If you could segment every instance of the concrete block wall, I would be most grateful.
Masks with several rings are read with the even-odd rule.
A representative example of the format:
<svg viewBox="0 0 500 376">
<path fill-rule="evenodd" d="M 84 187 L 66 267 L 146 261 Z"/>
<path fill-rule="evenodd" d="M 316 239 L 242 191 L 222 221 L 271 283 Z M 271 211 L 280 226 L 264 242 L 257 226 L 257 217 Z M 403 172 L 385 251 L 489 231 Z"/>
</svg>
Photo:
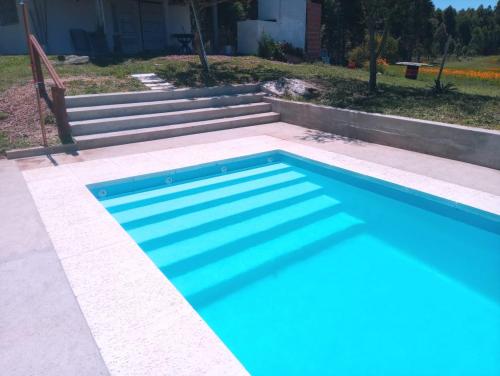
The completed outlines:
<svg viewBox="0 0 500 376">
<path fill-rule="evenodd" d="M 289 123 L 365 141 L 461 161 L 500 170 L 500 131 L 489 130 L 402 117 L 369 113 L 277 99 L 268 97 L 264 100 L 272 104 L 272 111 L 280 113 L 282 121 Z"/>
</svg>

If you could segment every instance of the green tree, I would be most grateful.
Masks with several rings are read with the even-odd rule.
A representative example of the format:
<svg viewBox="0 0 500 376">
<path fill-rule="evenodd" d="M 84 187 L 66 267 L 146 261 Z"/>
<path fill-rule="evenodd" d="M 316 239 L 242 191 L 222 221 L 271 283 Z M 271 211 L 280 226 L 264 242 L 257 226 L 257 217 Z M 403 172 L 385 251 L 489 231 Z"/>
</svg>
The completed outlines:
<svg viewBox="0 0 500 376">
<path fill-rule="evenodd" d="M 437 29 L 434 35 L 434 45 L 435 55 L 439 55 L 443 53 L 444 47 L 448 38 L 448 35 L 447 31 L 446 26 L 443 22 Z"/>
<path fill-rule="evenodd" d="M 368 36 L 369 66 L 369 90 L 372 94 L 377 91 L 377 59 L 384 48 L 390 26 L 394 19 L 400 12 L 400 7 L 405 1 L 389 0 L 362 0 L 362 4 L 364 12 Z M 383 29 L 382 39 L 378 47 L 377 45 L 376 36 L 378 30 Z"/>
<path fill-rule="evenodd" d="M 398 7 L 392 11 L 394 15 L 391 27 L 391 34 L 399 40 L 399 49 L 400 57 L 405 60 L 420 59 L 420 53 L 423 51 L 430 53 L 432 49 L 434 32 L 439 22 L 435 18 L 435 11 L 434 6 L 431 0 L 404 0 L 398 3 Z"/>
<path fill-rule="evenodd" d="M 468 50 L 469 54 L 475 55 L 480 54 L 482 54 L 485 46 L 485 36 L 483 31 L 481 27 L 478 26 L 473 29 L 472 34 L 471 40 L 469 44 Z"/>
<path fill-rule="evenodd" d="M 495 54 L 500 52 L 500 0 L 494 8 L 481 6 L 476 9 L 471 8 L 458 11 L 450 6 L 443 10 L 434 8 L 433 0 L 323 0 L 323 47 L 327 48 L 335 63 L 344 64 L 349 51 L 354 51 L 356 56 L 363 56 L 359 52 L 368 51 L 375 46 L 375 56 L 380 53 L 376 36 L 382 34 L 384 41 L 393 36 L 398 43 L 397 59 L 420 61 L 422 57 L 443 53 L 444 46 L 449 35 L 453 37 L 450 46 L 450 51 L 460 55 L 464 53 L 485 54 Z"/>
<path fill-rule="evenodd" d="M 346 61 L 348 51 L 364 42 L 365 28 L 363 21 L 363 14 L 360 0 L 324 0 L 322 15 L 322 22 L 323 26 L 322 33 L 322 44 L 328 51 L 334 63 L 344 65 Z"/>
<path fill-rule="evenodd" d="M 458 13 L 457 18 L 457 35 L 462 45 L 468 45 L 470 42 L 472 34 L 472 20 L 469 11 L 462 10 Z"/>
<path fill-rule="evenodd" d="M 455 9 L 451 6 L 448 6 L 443 12 L 443 21 L 446 26 L 446 31 L 447 29 L 448 34 L 455 38 L 456 35 L 457 25 L 456 16 L 457 18 L 457 13 Z"/>
</svg>

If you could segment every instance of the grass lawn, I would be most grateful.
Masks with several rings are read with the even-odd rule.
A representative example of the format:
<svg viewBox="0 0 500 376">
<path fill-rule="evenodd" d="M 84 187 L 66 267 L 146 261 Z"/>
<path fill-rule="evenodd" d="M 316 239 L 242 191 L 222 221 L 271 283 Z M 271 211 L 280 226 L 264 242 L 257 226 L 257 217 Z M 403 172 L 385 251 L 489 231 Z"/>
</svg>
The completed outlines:
<svg viewBox="0 0 500 376">
<path fill-rule="evenodd" d="M 500 78 L 468 77 L 463 71 L 476 71 L 487 72 L 491 75 L 500 72 L 500 56 L 481 57 L 450 61 L 447 65 L 449 72 L 443 76 L 443 81 L 455 83 L 457 91 L 437 96 L 431 94 L 429 88 L 437 74 L 433 72 L 420 73 L 418 80 L 404 79 L 404 67 L 388 66 L 378 79 L 380 92 L 371 96 L 367 90 L 368 72 L 362 69 L 351 70 L 346 68 L 321 64 L 288 64 L 269 61 L 253 57 L 210 57 L 211 75 L 205 76 L 202 72 L 197 56 L 171 56 L 166 57 L 138 57 L 79 65 L 56 65 L 57 70 L 65 82 L 69 95 L 122 91 L 145 90 L 144 86 L 129 76 L 133 73 L 147 73 L 154 72 L 177 86 L 207 86 L 230 83 L 241 83 L 273 80 L 282 77 L 306 79 L 314 83 L 321 89 L 318 96 L 309 100 L 316 103 L 338 107 L 438 121 L 500 130 Z M 32 77 L 27 56 L 0 56 L 0 100 L 3 93 L 16 86 L 28 83 Z M 2 123 L 2 112 L 8 112 L 0 107 L 0 127 Z M 5 133 L 0 139 L 6 140 Z"/>
<path fill-rule="evenodd" d="M 496 55 L 491 56 L 486 56 L 466 58 L 461 58 L 459 61 L 455 58 L 451 58 L 446 64 L 446 68 L 460 69 L 483 70 L 487 71 L 492 70 L 500 72 L 500 56 Z"/>
</svg>

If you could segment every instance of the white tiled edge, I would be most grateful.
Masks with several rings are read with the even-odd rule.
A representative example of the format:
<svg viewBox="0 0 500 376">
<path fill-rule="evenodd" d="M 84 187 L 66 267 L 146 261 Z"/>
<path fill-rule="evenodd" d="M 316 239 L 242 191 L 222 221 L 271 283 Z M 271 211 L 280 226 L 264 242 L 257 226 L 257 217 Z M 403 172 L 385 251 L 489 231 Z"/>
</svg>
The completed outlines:
<svg viewBox="0 0 500 376">
<path fill-rule="evenodd" d="M 24 176 L 88 324 L 111 375 L 247 375 L 246 370 L 154 264 L 86 188 L 87 184 L 169 170 L 278 149 L 438 196 L 500 215 L 500 197 L 431 178 L 267 136 L 258 136 L 179 148 L 25 171 Z"/>
</svg>

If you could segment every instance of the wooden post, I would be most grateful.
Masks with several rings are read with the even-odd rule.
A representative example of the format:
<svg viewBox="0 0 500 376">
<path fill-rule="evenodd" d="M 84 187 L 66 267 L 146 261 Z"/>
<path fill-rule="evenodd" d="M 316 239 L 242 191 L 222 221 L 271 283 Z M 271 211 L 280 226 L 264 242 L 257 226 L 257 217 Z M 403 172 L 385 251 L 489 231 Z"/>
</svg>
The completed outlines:
<svg viewBox="0 0 500 376">
<path fill-rule="evenodd" d="M 33 55 L 33 60 L 36 76 L 36 82 L 38 86 L 40 92 L 40 96 L 43 97 L 47 95 L 44 79 L 43 72 L 39 55 L 35 52 Z"/>
<path fill-rule="evenodd" d="M 69 125 L 68 118 L 65 101 L 65 89 L 64 89 L 55 86 L 51 87 L 53 106 L 53 110 L 56 120 L 58 132 L 60 138 L 63 143 L 68 143 L 72 142 L 71 130 Z"/>
<path fill-rule="evenodd" d="M 40 82 L 43 82 L 43 76 L 40 64 L 38 54 L 35 59 L 35 54 L 33 48 L 30 37 L 30 31 L 29 26 L 27 5 L 21 0 L 19 4 L 22 9 L 24 28 L 26 36 L 28 51 L 30 59 L 30 63 L 35 87 L 36 93 L 36 99 L 39 116 L 40 123 L 42 134 L 43 145 L 46 147 L 48 146 L 44 119 L 42 106 L 41 105 L 41 87 Z M 37 59 L 38 61 L 38 67 L 35 67 Z"/>
</svg>

